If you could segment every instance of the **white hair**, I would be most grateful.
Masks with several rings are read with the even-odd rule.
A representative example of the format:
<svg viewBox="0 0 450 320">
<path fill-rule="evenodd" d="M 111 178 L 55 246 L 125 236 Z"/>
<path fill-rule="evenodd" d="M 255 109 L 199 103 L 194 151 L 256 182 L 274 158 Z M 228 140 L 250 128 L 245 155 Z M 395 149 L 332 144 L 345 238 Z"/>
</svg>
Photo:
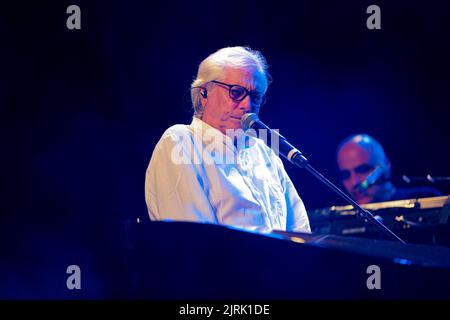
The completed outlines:
<svg viewBox="0 0 450 320">
<path fill-rule="evenodd" d="M 223 48 L 210 55 L 200 63 L 196 79 L 193 82 L 191 86 L 191 98 L 195 116 L 201 118 L 203 114 L 203 107 L 201 103 L 200 94 L 201 88 L 210 81 L 218 79 L 222 74 L 225 67 L 238 68 L 243 68 L 257 71 L 264 75 L 266 89 L 269 83 L 270 77 L 267 71 L 268 66 L 265 58 L 259 51 L 253 50 L 247 47 L 237 46 Z"/>
</svg>

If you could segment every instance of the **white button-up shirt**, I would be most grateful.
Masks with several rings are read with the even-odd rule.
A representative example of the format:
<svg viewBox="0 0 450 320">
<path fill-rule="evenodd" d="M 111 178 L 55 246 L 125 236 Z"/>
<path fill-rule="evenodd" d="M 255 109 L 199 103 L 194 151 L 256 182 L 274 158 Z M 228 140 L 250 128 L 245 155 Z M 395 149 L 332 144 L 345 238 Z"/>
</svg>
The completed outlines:
<svg viewBox="0 0 450 320">
<path fill-rule="evenodd" d="M 244 137 L 246 142 L 236 146 L 233 139 L 195 117 L 190 125 L 175 125 L 166 130 L 155 148 L 146 173 L 145 196 L 149 214 L 152 220 L 166 220 L 189 221 L 227 225 L 259 232 L 268 232 L 274 230 L 310 232 L 309 220 L 303 203 L 285 170 L 281 160 L 262 140 L 246 134 L 237 135 L 238 139 Z"/>
</svg>

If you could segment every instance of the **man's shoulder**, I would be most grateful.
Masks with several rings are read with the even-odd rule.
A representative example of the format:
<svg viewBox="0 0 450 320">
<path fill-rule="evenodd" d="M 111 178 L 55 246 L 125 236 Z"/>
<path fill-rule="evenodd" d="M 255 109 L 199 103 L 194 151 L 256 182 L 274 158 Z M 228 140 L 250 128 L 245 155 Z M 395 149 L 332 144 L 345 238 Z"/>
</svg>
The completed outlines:
<svg viewBox="0 0 450 320">
<path fill-rule="evenodd" d="M 173 136 L 173 135 L 177 136 L 189 134 L 191 133 L 191 131 L 189 127 L 189 125 L 183 124 L 175 124 L 165 130 L 161 137 L 162 138 L 164 138 L 168 136 Z"/>
<path fill-rule="evenodd" d="M 156 144 L 153 150 L 150 162 L 150 165 L 155 163 L 162 159 L 167 159 L 167 157 L 172 157 L 177 156 L 180 150 L 185 148 L 190 144 L 191 138 L 192 133 L 188 125 L 180 124 L 175 124 L 165 130 Z"/>
<path fill-rule="evenodd" d="M 189 129 L 189 125 L 179 124 L 175 124 L 165 130 L 156 144 L 153 151 L 152 156 L 153 157 L 163 151 L 171 150 L 173 147 L 179 145 L 188 141 L 191 134 L 191 130 Z"/>
<path fill-rule="evenodd" d="M 158 144 L 167 143 L 176 143 L 183 139 L 183 138 L 188 137 L 192 134 L 192 129 L 191 131 L 189 125 L 181 124 L 175 124 L 165 130 L 158 142 Z"/>
</svg>

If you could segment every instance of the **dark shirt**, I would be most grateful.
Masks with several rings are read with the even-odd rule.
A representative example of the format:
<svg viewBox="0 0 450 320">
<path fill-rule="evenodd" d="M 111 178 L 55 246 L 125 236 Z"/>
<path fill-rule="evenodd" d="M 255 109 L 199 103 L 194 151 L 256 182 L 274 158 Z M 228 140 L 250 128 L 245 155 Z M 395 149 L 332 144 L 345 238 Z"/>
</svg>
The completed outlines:
<svg viewBox="0 0 450 320">
<path fill-rule="evenodd" d="M 441 196 L 443 194 L 436 189 L 429 187 L 412 187 L 408 188 L 397 188 L 396 192 L 395 192 L 389 200 L 396 200 L 413 199 L 431 197 Z"/>
</svg>

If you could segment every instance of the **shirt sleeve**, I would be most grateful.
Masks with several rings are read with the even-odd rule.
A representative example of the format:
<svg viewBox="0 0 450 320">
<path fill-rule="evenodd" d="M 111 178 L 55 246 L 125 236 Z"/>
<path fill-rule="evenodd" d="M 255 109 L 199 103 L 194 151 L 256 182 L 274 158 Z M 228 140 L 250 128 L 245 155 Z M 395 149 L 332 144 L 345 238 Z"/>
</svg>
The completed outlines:
<svg viewBox="0 0 450 320">
<path fill-rule="evenodd" d="M 277 157 L 278 159 L 280 176 L 283 184 L 285 188 L 285 197 L 287 213 L 286 226 L 286 231 L 302 232 L 307 233 L 311 233 L 311 231 L 308 216 L 304 204 L 290 178 L 285 170 L 281 159 Z"/>
<path fill-rule="evenodd" d="M 194 152 L 192 147 L 192 140 L 189 135 L 165 134 L 158 143 L 154 151 L 146 172 L 145 189 L 145 194 L 146 202 L 149 214 L 151 220 L 170 220 L 217 223 L 217 219 L 214 211 L 207 197 L 207 182 L 202 177 L 201 170 L 201 166 L 193 163 L 189 152 Z"/>
</svg>

